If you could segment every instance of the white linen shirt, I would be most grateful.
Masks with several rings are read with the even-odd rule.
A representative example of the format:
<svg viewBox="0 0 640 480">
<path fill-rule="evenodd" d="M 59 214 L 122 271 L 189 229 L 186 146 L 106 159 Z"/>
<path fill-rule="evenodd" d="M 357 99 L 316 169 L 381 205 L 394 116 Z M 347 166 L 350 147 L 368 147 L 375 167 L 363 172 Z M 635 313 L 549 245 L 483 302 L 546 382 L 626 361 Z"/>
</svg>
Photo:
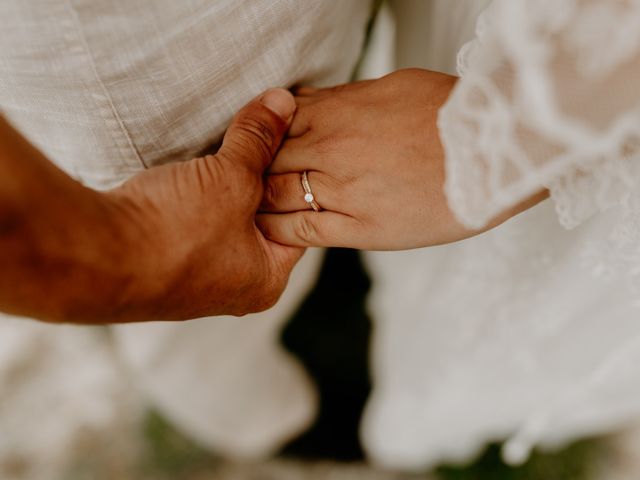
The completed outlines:
<svg viewBox="0 0 640 480">
<path fill-rule="evenodd" d="M 339 8 L 330 0 L 188 0 L 113 0 L 106 2 L 91 0 L 35 0 L 27 2 L 1 2 L 0 7 L 0 110 L 51 159 L 93 187 L 111 187 L 144 168 L 168 162 L 186 160 L 218 143 L 229 121 L 242 105 L 270 86 L 290 86 L 297 83 L 325 85 L 348 81 L 360 53 L 370 9 L 370 0 L 345 1 Z"/>
<path fill-rule="evenodd" d="M 248 101 L 269 87 L 303 84 L 320 86 L 348 82 L 358 61 L 372 7 L 370 0 L 353 0 L 338 3 L 331 0 L 34 0 L 0 3 L 0 112 L 55 163 L 91 188 L 111 189 L 147 167 L 185 160 L 216 147 L 232 116 Z M 85 327 L 59 327 L 6 317 L 0 318 L 0 468 L 18 458 L 28 458 L 31 477 L 57 478 L 55 472 L 65 468 L 77 442 L 89 435 L 114 435 L 107 427 L 137 414 L 129 406 L 138 404 L 123 375 L 122 366 L 133 376 L 137 390 L 184 432 L 220 452 L 238 456 L 257 456 L 273 451 L 314 420 L 315 393 L 302 368 L 278 345 L 279 330 L 313 282 L 321 257 L 319 250 L 306 256 L 294 273 L 292 285 L 276 307 L 265 314 L 238 319 L 218 318 L 183 323 L 134 325 L 117 328 L 116 356 L 106 336 Z"/>
</svg>

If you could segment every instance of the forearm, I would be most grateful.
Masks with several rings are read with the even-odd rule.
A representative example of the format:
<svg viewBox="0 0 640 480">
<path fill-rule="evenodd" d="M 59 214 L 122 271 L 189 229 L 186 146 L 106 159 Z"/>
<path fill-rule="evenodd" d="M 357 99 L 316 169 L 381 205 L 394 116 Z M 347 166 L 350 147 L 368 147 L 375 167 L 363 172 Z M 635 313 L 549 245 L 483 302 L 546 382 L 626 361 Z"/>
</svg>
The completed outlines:
<svg viewBox="0 0 640 480">
<path fill-rule="evenodd" d="M 89 323 L 159 320 L 182 320 L 217 315 L 242 315 L 262 310 L 274 304 L 284 289 L 290 272 L 304 251 L 267 241 L 255 226 L 256 212 L 263 194 L 263 176 L 290 125 L 296 106 L 292 93 L 282 89 L 271 89 L 252 101 L 239 111 L 226 132 L 221 148 L 216 154 L 148 169 L 134 176 L 120 187 L 107 193 L 99 193 L 83 187 L 54 166 L 0 118 L 0 311 L 50 320 Z"/>
<path fill-rule="evenodd" d="M 0 117 L 0 311 L 35 317 L 51 321 L 93 322 L 112 321 L 118 318 L 134 296 L 132 291 L 138 287 L 131 268 L 131 255 L 141 231 L 136 231 L 133 222 L 127 222 L 126 209 L 122 209 L 107 196 L 84 187 L 57 168 Z"/>
</svg>

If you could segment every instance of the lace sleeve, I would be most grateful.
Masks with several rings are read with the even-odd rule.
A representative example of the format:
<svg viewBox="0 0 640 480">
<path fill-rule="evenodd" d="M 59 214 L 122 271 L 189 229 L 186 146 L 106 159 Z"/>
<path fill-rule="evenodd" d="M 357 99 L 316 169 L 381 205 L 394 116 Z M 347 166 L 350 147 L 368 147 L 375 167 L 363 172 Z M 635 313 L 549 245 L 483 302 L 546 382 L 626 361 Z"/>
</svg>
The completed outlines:
<svg viewBox="0 0 640 480">
<path fill-rule="evenodd" d="M 459 54 L 459 71 L 462 78 L 440 114 L 439 127 L 446 153 L 447 182 L 446 189 L 450 205 L 460 220 L 469 227 L 480 227 L 503 210 L 517 203 L 543 187 L 549 188 L 561 222 L 566 228 L 572 228 L 596 213 L 615 206 L 639 206 L 640 178 L 640 0 L 495 0 L 479 19 L 476 39 L 465 46 Z"/>
</svg>

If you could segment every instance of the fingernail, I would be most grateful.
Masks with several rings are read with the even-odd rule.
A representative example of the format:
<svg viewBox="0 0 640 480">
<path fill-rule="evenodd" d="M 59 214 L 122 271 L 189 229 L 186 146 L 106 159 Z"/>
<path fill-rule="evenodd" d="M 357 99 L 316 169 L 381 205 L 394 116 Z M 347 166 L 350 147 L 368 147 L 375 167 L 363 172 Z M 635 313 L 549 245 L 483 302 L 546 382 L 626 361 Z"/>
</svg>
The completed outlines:
<svg viewBox="0 0 640 480">
<path fill-rule="evenodd" d="M 260 98 L 260 102 L 285 121 L 288 121 L 292 116 L 296 108 L 294 97 L 289 91 L 279 88 L 267 90 Z"/>
</svg>

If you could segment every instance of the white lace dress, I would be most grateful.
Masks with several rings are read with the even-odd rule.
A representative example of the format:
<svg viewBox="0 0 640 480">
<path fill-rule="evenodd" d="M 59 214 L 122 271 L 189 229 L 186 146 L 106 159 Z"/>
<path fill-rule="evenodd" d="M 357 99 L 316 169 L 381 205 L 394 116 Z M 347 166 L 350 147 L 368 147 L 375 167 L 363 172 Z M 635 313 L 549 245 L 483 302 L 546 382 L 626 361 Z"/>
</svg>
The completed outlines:
<svg viewBox="0 0 640 480">
<path fill-rule="evenodd" d="M 507 461 L 521 462 L 535 444 L 554 446 L 582 436 L 608 431 L 640 416 L 640 68 L 640 0 L 495 0 L 479 20 L 476 38 L 462 48 L 457 65 L 462 78 L 440 116 L 440 128 L 447 155 L 447 198 L 461 222 L 477 228 L 497 213 L 545 186 L 553 198 L 483 235 L 453 245 L 401 253 L 369 253 L 366 258 L 375 282 L 369 305 L 376 324 L 373 347 L 374 389 L 363 424 L 363 438 L 370 456 L 386 465 L 417 469 L 444 460 L 468 459 L 487 441 L 509 438 L 503 452 Z M 419 51 L 424 67 L 446 69 L 447 50 L 451 59 L 465 28 L 481 1 L 445 0 L 428 3 L 434 25 L 451 40 Z M 407 18 L 401 1 L 399 19 Z"/>
</svg>

